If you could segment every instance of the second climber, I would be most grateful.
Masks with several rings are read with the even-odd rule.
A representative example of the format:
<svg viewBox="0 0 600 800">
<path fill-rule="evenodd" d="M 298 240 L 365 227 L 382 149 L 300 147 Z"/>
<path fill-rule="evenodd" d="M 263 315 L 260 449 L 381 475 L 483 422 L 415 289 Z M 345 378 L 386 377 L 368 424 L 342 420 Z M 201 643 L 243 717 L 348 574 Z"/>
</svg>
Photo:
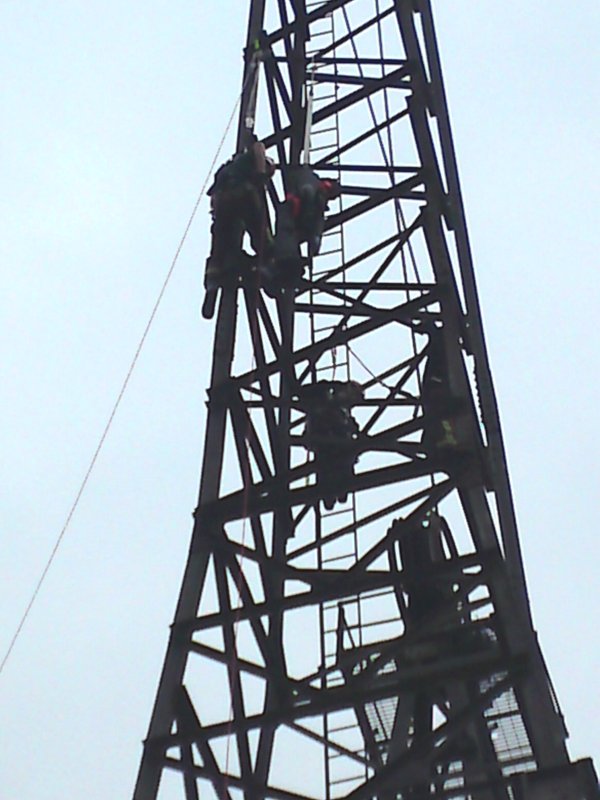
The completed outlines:
<svg viewBox="0 0 600 800">
<path fill-rule="evenodd" d="M 287 189 L 285 201 L 278 207 L 276 232 L 270 265 L 271 279 L 275 284 L 284 285 L 295 282 L 301 276 L 304 265 L 300 250 L 301 244 L 307 243 L 309 259 L 319 254 L 325 223 L 325 213 L 331 200 L 339 197 L 341 190 L 338 181 L 320 178 L 308 164 L 289 168 L 287 176 Z"/>
</svg>

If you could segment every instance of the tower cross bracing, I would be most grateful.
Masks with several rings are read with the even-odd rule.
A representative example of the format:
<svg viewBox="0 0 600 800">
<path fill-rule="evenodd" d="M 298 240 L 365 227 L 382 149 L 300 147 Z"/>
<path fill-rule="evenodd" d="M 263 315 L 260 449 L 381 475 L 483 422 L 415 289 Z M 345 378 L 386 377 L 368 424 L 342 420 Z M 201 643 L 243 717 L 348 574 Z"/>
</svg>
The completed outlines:
<svg viewBox="0 0 600 800">
<path fill-rule="evenodd" d="M 269 297 L 255 272 L 220 290 L 200 492 L 188 560 L 135 790 L 134 800 L 220 798 L 318 799 L 591 800 L 599 795 L 591 761 L 571 762 L 565 747 L 567 733 L 532 623 L 494 390 L 487 356 L 430 2 L 421 0 L 251 0 L 237 144 L 239 151 L 257 134 L 279 167 L 267 190 L 273 219 L 285 193 L 291 168 L 305 160 L 321 175 L 340 180 L 342 196 L 330 205 L 321 250 L 295 285 Z M 353 411 L 361 431 L 354 445 L 354 475 L 340 476 L 339 501 L 329 510 L 323 505 L 322 466 L 307 444 L 307 415 L 300 398 L 307 385 L 353 379 L 364 395 Z M 444 376 L 444 397 L 434 391 L 440 370 Z"/>
</svg>

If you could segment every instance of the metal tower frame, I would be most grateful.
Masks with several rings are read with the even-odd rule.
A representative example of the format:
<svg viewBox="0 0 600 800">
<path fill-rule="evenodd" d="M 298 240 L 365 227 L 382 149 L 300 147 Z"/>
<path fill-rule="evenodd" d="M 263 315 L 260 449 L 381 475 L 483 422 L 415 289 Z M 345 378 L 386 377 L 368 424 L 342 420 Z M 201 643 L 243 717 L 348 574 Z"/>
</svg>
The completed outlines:
<svg viewBox="0 0 600 800">
<path fill-rule="evenodd" d="M 282 198 L 289 167 L 307 158 L 319 174 L 341 180 L 342 198 L 330 209 L 322 251 L 297 285 L 269 298 L 255 272 L 220 290 L 202 476 L 189 555 L 133 799 L 328 799 L 599 800 L 597 780 L 590 759 L 571 763 L 565 745 L 567 733 L 532 624 L 496 401 L 486 350 L 438 52 L 429 0 L 251 0 L 237 147 L 243 147 L 255 131 L 280 167 L 268 190 L 272 214 Z M 355 413 L 361 432 L 354 446 L 359 461 L 353 478 L 339 489 L 350 496 L 329 512 L 322 508 L 317 460 L 307 447 L 299 390 L 314 381 L 348 379 L 350 365 L 365 394 Z M 447 385 L 444 403 L 430 401 L 428 385 L 435 363 L 442 363 Z M 450 417 L 453 421 L 449 451 L 437 445 Z"/>
</svg>

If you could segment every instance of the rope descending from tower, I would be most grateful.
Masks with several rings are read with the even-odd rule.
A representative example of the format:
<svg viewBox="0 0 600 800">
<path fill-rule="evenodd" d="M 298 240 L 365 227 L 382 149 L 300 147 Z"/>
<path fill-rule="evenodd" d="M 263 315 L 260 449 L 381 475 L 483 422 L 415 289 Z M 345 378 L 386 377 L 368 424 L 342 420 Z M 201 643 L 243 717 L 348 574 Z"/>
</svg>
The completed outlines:
<svg viewBox="0 0 600 800">
<path fill-rule="evenodd" d="M 152 308 L 147 322 L 98 443 L 61 530 L 58 536 L 7 649 L 0 663 L 0 674 L 1 674 L 12 652 L 46 578 L 72 520 L 102 450 L 143 348 L 177 263 L 214 169 L 232 125 L 245 89 L 244 85 L 237 99 L 195 202 L 156 300 Z"/>
</svg>

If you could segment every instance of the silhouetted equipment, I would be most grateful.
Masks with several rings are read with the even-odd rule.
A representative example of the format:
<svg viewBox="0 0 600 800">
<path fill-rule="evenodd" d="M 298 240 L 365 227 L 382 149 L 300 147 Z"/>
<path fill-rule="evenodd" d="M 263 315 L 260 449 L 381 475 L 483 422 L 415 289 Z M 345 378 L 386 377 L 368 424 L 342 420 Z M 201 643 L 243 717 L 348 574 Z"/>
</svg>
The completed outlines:
<svg viewBox="0 0 600 800">
<path fill-rule="evenodd" d="M 432 511 L 423 521 L 420 526 L 412 529 L 404 527 L 401 521 L 394 523 L 398 528 L 398 537 L 403 573 L 403 586 L 407 594 L 406 624 L 408 630 L 412 629 L 422 632 L 424 627 L 437 614 L 449 611 L 457 611 L 450 618 L 450 623 L 458 623 L 458 613 L 456 608 L 457 602 L 453 604 L 453 596 L 459 596 L 447 576 L 436 574 L 435 566 L 444 562 L 442 535 L 442 526 L 446 522 Z"/>
<path fill-rule="evenodd" d="M 430 4 L 421 0 L 251 0 L 236 152 L 252 146 L 255 130 L 279 169 L 266 184 L 249 182 L 244 201 L 232 201 L 214 232 L 213 254 L 236 278 L 221 280 L 201 482 L 190 549 L 134 794 L 135 800 L 338 800 L 600 800 L 592 760 L 571 761 L 566 748 L 567 732 L 532 622 L 498 412 L 486 349 Z M 275 242 L 268 256 L 262 246 L 262 202 L 270 219 L 277 221 Z M 314 182 L 325 180 L 336 186 L 326 208 Z M 243 231 L 250 232 L 254 254 L 243 254 Z M 310 198 L 314 212 L 305 216 L 301 204 Z"/>
<path fill-rule="evenodd" d="M 429 331 L 429 342 L 426 349 L 427 359 L 423 374 L 421 397 L 424 417 L 422 442 L 428 456 L 438 468 L 452 475 L 463 483 L 474 470 L 480 474 L 484 468 L 477 456 L 481 446 L 473 429 L 472 415 L 465 399 L 452 390 L 450 375 L 450 367 L 446 351 L 446 343 L 443 328 L 432 327 Z"/>
</svg>

